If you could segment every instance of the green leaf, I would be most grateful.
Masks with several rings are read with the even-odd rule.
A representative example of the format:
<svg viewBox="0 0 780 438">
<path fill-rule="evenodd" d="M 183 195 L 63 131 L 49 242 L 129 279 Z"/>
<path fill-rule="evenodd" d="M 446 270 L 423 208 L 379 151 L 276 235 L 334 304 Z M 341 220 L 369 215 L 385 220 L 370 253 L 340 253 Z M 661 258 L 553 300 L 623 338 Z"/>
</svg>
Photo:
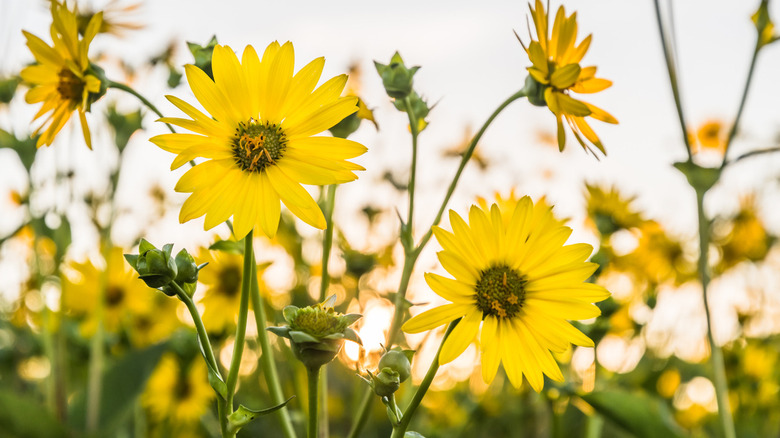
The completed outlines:
<svg viewBox="0 0 780 438">
<path fill-rule="evenodd" d="M 231 433 L 235 433 L 243 427 L 259 417 L 276 411 L 287 405 L 295 396 L 291 396 L 290 398 L 278 405 L 270 408 L 259 410 L 253 410 L 239 404 L 239 408 L 228 417 L 229 424 L 228 428 Z"/>
<path fill-rule="evenodd" d="M 142 122 L 143 116 L 141 111 L 137 110 L 133 112 L 123 113 L 119 113 L 116 109 L 115 105 L 111 104 L 108 108 L 106 112 L 108 122 L 113 128 L 115 135 L 115 142 L 120 152 L 124 150 L 128 143 L 130 138 L 135 131 L 142 129 Z"/>
<path fill-rule="evenodd" d="M 244 249 L 243 244 L 240 242 L 232 240 L 219 240 L 210 245 L 208 250 L 215 250 L 234 254 L 243 255 Z"/>
<path fill-rule="evenodd" d="M 597 412 L 639 438 L 676 438 L 685 436 L 682 428 L 675 422 L 669 409 L 663 401 L 642 393 L 631 393 L 624 391 L 598 391 L 579 396 L 594 408 Z"/>
<path fill-rule="evenodd" d="M 132 411 L 137 397 L 141 394 L 149 377 L 163 354 L 168 348 L 167 343 L 161 343 L 142 350 L 137 350 L 130 353 L 117 362 L 103 374 L 99 416 L 97 436 L 115 436 L 115 431 L 118 426 L 122 425 Z M 78 430 L 85 430 L 86 391 L 80 391 L 74 397 L 68 417 L 73 427 Z"/>
<path fill-rule="evenodd" d="M 11 392 L 0 391 L 0 436 L 14 438 L 28 438 L 49 437 L 54 438 L 70 436 L 66 428 L 50 415 L 45 408 L 34 401 Z"/>
<path fill-rule="evenodd" d="M 213 80 L 212 66 L 211 62 L 214 48 L 218 43 L 215 34 L 206 45 L 202 46 L 195 43 L 187 42 L 188 47 L 194 58 L 194 65 L 202 70 Z"/>
</svg>

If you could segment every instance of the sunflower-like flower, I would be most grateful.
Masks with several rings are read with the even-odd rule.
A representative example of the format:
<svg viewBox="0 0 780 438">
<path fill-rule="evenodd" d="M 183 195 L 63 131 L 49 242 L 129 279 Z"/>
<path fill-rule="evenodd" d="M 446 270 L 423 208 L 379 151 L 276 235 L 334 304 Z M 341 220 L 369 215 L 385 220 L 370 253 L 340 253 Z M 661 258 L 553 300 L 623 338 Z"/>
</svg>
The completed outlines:
<svg viewBox="0 0 780 438">
<path fill-rule="evenodd" d="M 185 66 L 188 82 L 198 100 L 210 115 L 173 96 L 166 97 L 191 118 L 164 118 L 160 120 L 190 130 L 195 134 L 164 134 L 150 140 L 165 150 L 178 154 L 172 165 L 173 170 L 197 157 L 207 158 L 184 174 L 175 187 L 175 191 L 192 193 L 182 206 L 179 219 L 183 222 L 205 215 L 205 229 L 210 229 L 232 217 L 236 237 L 241 238 L 257 226 L 269 237 L 275 236 L 280 216 L 280 199 L 293 214 L 314 227 L 324 229 L 326 224 L 322 211 L 301 184 L 327 185 L 347 182 L 358 178 L 353 172 L 364 168 L 346 160 L 360 155 L 367 150 L 363 145 L 346 139 L 313 135 L 323 132 L 357 110 L 357 97 L 339 97 L 347 80 L 346 74 L 334 77 L 315 89 L 322 72 L 325 59 L 317 58 L 295 73 L 293 44 L 273 42 L 260 59 L 252 46 L 247 46 L 240 61 L 229 47 L 218 45 L 214 48 L 212 62 L 213 82 L 203 71 L 192 65 Z"/>
<path fill-rule="evenodd" d="M 63 279 L 63 291 L 64 309 L 70 314 L 82 319 L 80 329 L 83 336 L 91 336 L 97 328 L 98 320 L 96 313 L 97 295 L 103 282 L 104 269 L 108 269 L 104 297 L 104 326 L 109 333 L 116 333 L 129 324 L 133 316 L 146 314 L 150 314 L 155 292 L 137 278 L 135 272 L 125 263 L 122 248 L 112 248 L 107 261 L 108 268 L 97 267 L 90 261 L 81 263 L 72 262 L 67 265 L 71 275 L 65 275 Z M 158 314 L 157 317 L 176 318 L 176 314 L 162 316 Z"/>
<path fill-rule="evenodd" d="M 147 382 L 147 386 L 141 398 L 141 402 L 149 411 L 153 420 L 159 423 L 168 422 L 172 436 L 181 437 L 193 436 L 193 431 L 198 427 L 201 417 L 208 412 L 209 406 L 215 395 L 207 379 L 207 370 L 205 362 L 200 360 L 193 360 L 189 363 L 182 363 L 178 357 L 170 352 L 163 356 Z"/>
<path fill-rule="evenodd" d="M 565 351 L 570 343 L 591 347 L 595 344 L 590 339 L 568 323 L 568 319 L 586 319 L 598 316 L 601 312 L 593 303 L 608 298 L 609 292 L 601 286 L 585 282 L 597 268 L 597 264 L 584 262 L 593 250 L 589 244 L 564 245 L 573 230 L 559 224 L 554 218 L 550 209 L 536 205 L 526 196 L 519 200 L 512 209 L 510 222 L 504 226 L 502 210 L 494 203 L 488 211 L 472 205 L 468 224 L 457 214 L 450 210 L 451 233 L 435 226 L 434 234 L 444 250 L 438 253 L 439 262 L 455 279 L 431 273 L 425 273 L 425 279 L 434 292 L 452 302 L 418 314 L 404 324 L 402 328 L 406 333 L 419 333 L 462 318 L 442 346 L 439 363 L 444 364 L 454 360 L 475 340 L 481 326 L 480 344 L 483 380 L 488 383 L 492 382 L 501 361 L 512 385 L 520 388 L 524 375 L 534 390 L 539 391 L 543 388 L 543 373 L 557 381 L 563 381 L 563 376 L 551 353 Z"/>
<path fill-rule="evenodd" d="M 644 221 L 640 213 L 631 205 L 635 198 L 633 197 L 626 198 L 614 187 L 607 189 L 594 185 L 586 184 L 586 208 L 589 220 L 602 236 L 609 236 L 621 229 L 628 229 L 640 226 Z"/>
<path fill-rule="evenodd" d="M 22 70 L 20 74 L 23 80 L 33 86 L 24 96 L 28 104 L 43 103 L 33 120 L 38 119 L 49 113 L 39 128 L 35 132 L 35 136 L 43 129 L 36 146 L 51 145 L 55 137 L 69 119 L 74 111 L 78 111 L 84 138 L 87 146 L 91 148 L 91 137 L 85 113 L 90 111 L 90 105 L 105 93 L 106 84 L 101 81 L 102 71 L 96 66 L 90 64 L 88 57 L 89 45 L 101 26 L 103 14 L 99 12 L 92 16 L 85 28 L 83 38 L 79 39 L 78 21 L 75 9 L 70 11 L 66 5 L 57 1 L 51 1 L 52 26 L 51 31 L 53 45 L 49 46 L 40 38 L 26 31 L 22 31 L 27 40 L 27 45 L 36 59 L 37 63 Z"/>
<path fill-rule="evenodd" d="M 614 117 L 598 107 L 571 97 L 569 92 L 582 93 L 596 93 L 611 86 L 611 81 L 596 77 L 596 66 L 581 67 L 580 63 L 591 43 L 592 35 L 588 36 L 576 45 L 577 31 L 576 13 L 567 17 L 562 5 L 558 10 L 554 20 L 551 35 L 549 31 L 549 13 L 545 11 L 541 1 L 536 0 L 534 8 L 529 5 L 534 24 L 536 36 L 527 47 L 523 46 L 532 64 L 528 69 L 530 75 L 526 82 L 529 102 L 548 107 L 556 117 L 558 146 L 561 151 L 565 148 L 566 138 L 563 121 L 565 119 L 576 139 L 585 150 L 595 154 L 591 145 L 607 154 L 600 140 L 584 118 L 589 116 L 595 119 L 614 124 L 618 123 Z"/>
</svg>

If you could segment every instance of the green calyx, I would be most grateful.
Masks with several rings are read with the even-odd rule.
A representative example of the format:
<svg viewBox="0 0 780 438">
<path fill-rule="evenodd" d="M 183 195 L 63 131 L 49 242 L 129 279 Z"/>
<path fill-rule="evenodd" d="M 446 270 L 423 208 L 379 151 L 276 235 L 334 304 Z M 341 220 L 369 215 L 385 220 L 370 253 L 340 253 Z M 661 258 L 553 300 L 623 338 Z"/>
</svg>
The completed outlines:
<svg viewBox="0 0 780 438">
<path fill-rule="evenodd" d="M 397 51 L 391 59 L 389 64 L 386 65 L 375 61 L 374 63 L 378 73 L 382 79 L 385 90 L 390 97 L 397 99 L 403 99 L 411 93 L 413 88 L 413 76 L 420 67 L 416 66 L 409 68 L 406 67 L 399 53 Z"/>
<path fill-rule="evenodd" d="M 199 271 L 206 265 L 197 266 L 193 257 L 183 248 L 176 256 L 172 257 L 173 244 L 166 244 L 160 250 L 143 238 L 139 245 L 139 254 L 124 254 L 125 258 L 136 271 L 147 286 L 160 290 L 170 297 L 176 295 L 176 288 L 173 284 L 174 282 L 190 296 L 194 293 Z"/>
<path fill-rule="evenodd" d="M 536 106 L 546 107 L 547 105 L 544 95 L 544 93 L 548 85 L 542 84 L 536 80 L 530 75 L 528 75 L 525 80 L 525 82 L 523 90 L 528 101 L 532 104 Z"/>
<path fill-rule="evenodd" d="M 299 308 L 295 306 L 287 306 L 282 312 L 289 326 L 279 327 L 270 327 L 266 329 L 279 336 L 290 339 L 296 357 L 300 360 L 309 368 L 317 368 L 333 360 L 340 350 L 345 340 L 349 340 L 362 344 L 361 340 L 355 331 L 350 326 L 363 316 L 358 314 L 340 314 L 334 311 L 331 303 L 336 299 L 334 295 L 322 303 L 304 308 Z"/>
</svg>

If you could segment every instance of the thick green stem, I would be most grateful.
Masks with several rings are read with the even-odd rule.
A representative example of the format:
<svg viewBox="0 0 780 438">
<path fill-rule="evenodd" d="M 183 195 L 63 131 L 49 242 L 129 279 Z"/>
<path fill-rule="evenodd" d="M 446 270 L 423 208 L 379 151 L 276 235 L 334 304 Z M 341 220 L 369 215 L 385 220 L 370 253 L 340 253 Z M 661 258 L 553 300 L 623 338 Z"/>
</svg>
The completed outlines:
<svg viewBox="0 0 780 438">
<path fill-rule="evenodd" d="M 724 438 L 736 438 L 735 430 L 728 399 L 728 387 L 722 350 L 716 343 L 713 336 L 711 313 L 707 291 L 710 279 L 709 272 L 708 254 L 710 238 L 710 224 L 705 214 L 703 203 L 706 191 L 696 191 L 699 231 L 700 251 L 699 255 L 698 268 L 702 288 L 703 300 L 707 325 L 707 336 L 711 352 L 710 359 L 713 370 L 713 382 L 715 387 L 718 410 L 718 414 L 723 432 Z"/>
<path fill-rule="evenodd" d="M 243 352 L 246 330 L 248 310 L 248 306 L 253 273 L 255 273 L 253 251 L 253 234 L 251 230 L 244 238 L 244 252 L 243 275 L 238 318 L 234 343 L 233 353 L 226 383 L 227 387 L 227 398 L 228 414 L 232 413 L 233 409 L 233 402 L 235 390 L 237 384 L 240 365 Z"/>
<path fill-rule="evenodd" d="M 685 121 L 680 94 L 675 63 L 666 37 L 666 33 L 661 15 L 659 0 L 654 0 L 657 23 L 668 74 L 677 111 L 679 121 L 683 134 L 683 139 L 688 156 L 688 160 L 692 162 L 693 155 L 687 131 L 687 125 Z"/>
<path fill-rule="evenodd" d="M 104 336 L 105 298 L 108 285 L 108 274 L 110 267 L 110 252 L 111 246 L 108 241 L 110 233 L 108 228 L 103 231 L 102 245 L 105 267 L 100 277 L 100 286 L 98 287 L 95 307 L 96 331 L 91 340 L 90 347 L 90 359 L 88 371 L 87 396 L 86 429 L 88 433 L 97 431 L 99 423 L 102 383 L 102 374 L 104 363 Z"/>
<path fill-rule="evenodd" d="M 722 168 L 726 166 L 727 162 L 727 154 L 732 142 L 738 131 L 739 124 L 742 116 L 753 75 L 756 63 L 757 57 L 761 47 L 760 42 L 760 37 L 759 35 L 752 57 L 745 84 L 738 109 L 733 123 L 729 131 L 725 146 L 723 155 Z"/>
<path fill-rule="evenodd" d="M 223 378 L 219 370 L 219 366 L 214 354 L 208 335 L 197 308 L 191 297 L 175 282 L 170 283 L 176 292 L 178 297 L 186 306 L 192 318 L 195 325 L 205 359 L 209 365 L 221 380 Z M 229 414 L 227 400 L 223 399 L 221 395 L 217 394 L 218 412 L 221 433 L 223 438 L 234 436 L 229 431 L 229 426 L 227 417 Z"/>
<path fill-rule="evenodd" d="M 436 354 L 423 380 L 417 389 L 409 405 L 404 412 L 400 422 L 393 430 L 391 438 L 403 438 L 404 435 L 416 411 L 430 386 L 439 368 L 439 358 L 442 347 L 449 335 L 461 319 L 457 319 L 449 324 L 446 330 Z"/>
<path fill-rule="evenodd" d="M 109 80 L 108 83 L 108 87 L 118 89 L 129 93 L 137 98 L 146 106 L 151 110 L 158 116 L 163 119 L 164 115 L 148 100 L 143 96 L 132 88 L 122 83 L 117 82 Z M 175 133 L 175 129 L 169 124 L 167 123 L 165 124 L 172 133 Z"/>
<path fill-rule="evenodd" d="M 318 401 L 319 397 L 318 395 L 320 367 L 308 368 L 307 366 L 308 382 L 308 395 L 309 399 L 308 404 L 309 409 L 308 412 L 309 417 L 308 421 L 307 438 L 318 438 L 318 428 L 319 424 L 318 419 Z"/>
<path fill-rule="evenodd" d="M 265 305 L 260 294 L 256 270 L 256 263 L 253 257 L 252 266 L 252 280 L 251 297 L 255 318 L 258 335 L 258 342 L 261 348 L 260 359 L 264 377 L 272 400 L 275 405 L 282 404 L 285 400 L 282 394 L 282 390 L 274 358 L 273 348 L 270 344 L 266 329 L 267 323 L 267 319 L 265 311 Z M 286 406 L 274 412 L 281 425 L 285 438 L 296 438 L 296 434 L 289 413 L 288 408 Z"/>
<path fill-rule="evenodd" d="M 320 302 L 325 301 L 330 279 L 328 271 L 330 253 L 332 247 L 334 226 L 333 225 L 332 217 L 335 206 L 335 197 L 337 185 L 334 184 L 327 187 L 326 199 L 324 209 L 324 213 L 326 221 L 326 228 L 323 236 L 322 269 L 320 291 Z"/>
</svg>

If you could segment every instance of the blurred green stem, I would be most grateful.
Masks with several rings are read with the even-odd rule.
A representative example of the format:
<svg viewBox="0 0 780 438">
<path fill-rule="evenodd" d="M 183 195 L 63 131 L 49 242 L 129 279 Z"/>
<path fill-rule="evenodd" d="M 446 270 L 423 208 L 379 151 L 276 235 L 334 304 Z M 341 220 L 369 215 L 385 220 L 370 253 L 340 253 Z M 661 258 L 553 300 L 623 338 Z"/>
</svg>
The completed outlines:
<svg viewBox="0 0 780 438">
<path fill-rule="evenodd" d="M 334 228 L 332 218 L 335 205 L 335 197 L 337 185 L 333 184 L 326 187 L 326 198 L 324 208 L 323 208 L 326 221 L 326 228 L 323 235 L 322 254 L 322 267 L 320 291 L 319 303 L 325 301 L 330 279 L 328 270 L 330 254 L 332 246 Z"/>
<path fill-rule="evenodd" d="M 696 190 L 700 248 L 698 267 L 702 290 L 707 326 L 707 335 L 711 352 L 710 359 L 713 370 L 714 383 L 718 408 L 718 414 L 725 438 L 736 438 L 736 434 L 728 398 L 728 386 L 722 350 L 715 342 L 713 334 L 711 314 L 707 290 L 710 281 L 708 256 L 710 237 L 710 222 L 706 217 L 703 204 L 706 190 Z"/>
<path fill-rule="evenodd" d="M 267 319 L 265 311 L 265 305 L 260 294 L 256 270 L 257 266 L 252 253 L 252 273 L 251 296 L 257 330 L 258 342 L 261 348 L 260 359 L 264 377 L 273 403 L 279 405 L 285 401 L 282 391 L 274 358 L 274 353 L 273 348 L 270 344 L 266 329 L 267 323 Z M 285 438 L 296 438 L 296 434 L 289 413 L 288 408 L 286 406 L 274 412 L 274 415 L 278 417 Z"/>
<path fill-rule="evenodd" d="M 417 157 L 418 145 L 419 127 L 417 118 L 414 112 L 410 97 L 408 95 L 404 100 L 406 112 L 409 120 L 412 142 L 412 155 L 409 180 L 408 184 L 409 202 L 406 226 L 407 228 L 406 232 L 409 238 L 410 247 L 413 240 L 413 221 L 414 203 L 416 180 Z"/>
<path fill-rule="evenodd" d="M 394 426 L 391 438 L 403 438 L 406 431 L 415 413 L 431 384 L 439 368 L 439 358 L 442 347 L 444 343 L 452 331 L 459 322 L 460 318 L 453 321 L 448 325 L 436 354 L 423 380 L 417 389 L 409 405 L 404 412 L 400 422 L 397 426 Z"/>
<path fill-rule="evenodd" d="M 108 241 L 110 234 L 110 226 L 103 230 L 101 242 L 105 266 L 100 276 L 100 284 L 97 291 L 95 314 L 96 324 L 96 331 L 91 340 L 90 347 L 90 358 L 88 371 L 87 396 L 86 429 L 88 433 L 97 431 L 99 423 L 102 383 L 102 373 L 104 362 L 104 333 L 105 299 L 108 282 L 108 274 L 110 267 L 110 252 L 111 246 Z"/>
<path fill-rule="evenodd" d="M 754 73 L 757 57 L 761 47 L 760 42 L 760 36 L 758 36 L 756 44 L 752 56 L 746 80 L 741 98 L 734 121 L 729 131 L 724 150 L 721 168 L 725 167 L 728 162 L 727 159 L 727 155 L 732 142 L 738 131 L 739 124 L 742 116 L 753 75 Z"/>
<path fill-rule="evenodd" d="M 402 229 L 400 238 L 405 251 L 405 255 L 401 278 L 394 302 L 394 315 L 388 334 L 386 346 L 389 350 L 395 343 L 407 309 L 406 302 L 406 294 L 413 269 L 419 255 L 432 236 L 432 227 L 438 225 L 465 167 L 472 155 L 479 141 L 497 116 L 514 101 L 526 96 L 524 89 L 515 93 L 500 104 L 488 118 L 472 139 L 464 152 L 458 168 L 448 188 L 434 221 L 418 244 L 414 247 L 411 223 L 413 219 L 410 214 L 407 225 Z M 358 437 L 364 425 L 373 400 L 371 388 L 366 388 L 367 393 L 356 417 L 358 421 L 354 423 L 348 438 Z M 411 176 L 416 172 L 412 171 L 410 177 L 410 213 L 412 211 L 413 197 L 413 183 Z M 416 126 L 412 132 L 413 138 L 413 149 L 416 150 Z M 414 126 L 413 113 L 408 111 L 411 126 Z M 413 161 L 415 160 L 413 150 Z"/>
<path fill-rule="evenodd" d="M 117 82 L 108 80 L 108 87 L 118 89 L 126 92 L 132 95 L 137 98 L 146 106 L 155 113 L 158 117 L 163 118 L 163 114 L 148 100 L 143 96 L 132 88 L 122 83 Z M 172 133 L 176 133 L 174 127 L 167 123 L 165 124 Z"/>
<path fill-rule="evenodd" d="M 309 408 L 308 413 L 309 417 L 308 421 L 307 438 L 318 438 L 318 401 L 319 397 L 318 393 L 319 383 L 320 367 L 313 367 L 311 368 L 307 367 L 308 381 L 308 398 L 309 396 L 308 404 Z"/>
</svg>

